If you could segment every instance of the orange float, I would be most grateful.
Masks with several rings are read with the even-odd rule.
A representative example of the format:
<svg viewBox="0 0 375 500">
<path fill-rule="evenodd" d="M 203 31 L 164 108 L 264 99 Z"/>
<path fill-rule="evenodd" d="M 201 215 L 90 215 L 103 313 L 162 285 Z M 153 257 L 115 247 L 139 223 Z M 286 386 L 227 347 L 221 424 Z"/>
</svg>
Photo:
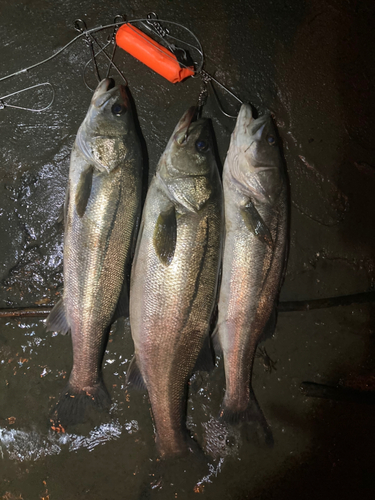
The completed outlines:
<svg viewBox="0 0 375 500">
<path fill-rule="evenodd" d="M 173 83 L 179 82 L 190 76 L 195 74 L 193 65 L 182 69 L 175 55 L 170 51 L 155 41 L 140 30 L 130 24 L 124 24 L 118 30 L 116 36 L 116 41 L 117 45 L 137 59 L 168 80 Z"/>
</svg>

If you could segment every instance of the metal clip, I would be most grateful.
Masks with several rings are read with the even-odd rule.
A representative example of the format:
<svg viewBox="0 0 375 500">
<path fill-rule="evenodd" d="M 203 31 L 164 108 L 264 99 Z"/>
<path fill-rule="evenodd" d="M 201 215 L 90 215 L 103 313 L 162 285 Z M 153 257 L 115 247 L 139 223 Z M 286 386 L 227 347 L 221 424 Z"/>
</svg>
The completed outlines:
<svg viewBox="0 0 375 500">
<path fill-rule="evenodd" d="M 116 47 L 116 43 L 111 58 L 104 49 L 112 42 L 111 38 L 103 47 L 92 34 L 87 33 L 87 27 L 85 22 L 81 19 L 77 19 L 74 24 L 76 30 L 80 32 L 85 34 L 86 40 L 89 45 L 90 49 L 91 58 L 94 65 L 94 70 L 99 84 L 101 80 L 96 60 L 96 56 L 102 53 L 109 62 L 109 66 L 108 70 L 112 66 L 117 72 L 123 80 L 126 86 L 128 85 L 127 79 L 118 67 L 114 62 L 113 59 Z M 124 17 L 120 15 L 115 17 L 114 23 L 123 22 Z M 93 90 L 88 85 L 85 78 L 85 74 L 83 72 L 83 77 L 85 85 L 91 90 Z M 93 46 L 94 42 L 99 49 L 96 55 Z M 114 29 L 113 38 L 116 32 Z M 84 72 L 87 65 L 86 65 L 83 70 Z M 107 75 L 110 73 L 107 69 Z M 118 21 L 119 18 L 122 21 Z"/>
<path fill-rule="evenodd" d="M 113 64 L 114 58 L 116 51 L 117 47 L 116 40 L 116 34 L 118 30 L 120 24 L 116 24 L 116 27 L 115 25 L 111 38 L 108 40 L 111 44 L 113 40 L 114 45 L 110 62 L 109 63 L 106 75 L 106 78 L 110 77 L 109 76 L 110 70 Z M 125 15 L 116 15 L 114 19 L 114 23 L 122 23 L 126 21 L 126 19 Z"/>
<path fill-rule="evenodd" d="M 85 33 L 85 37 L 84 40 L 87 44 L 89 47 L 91 57 L 93 64 L 94 70 L 98 83 L 101 81 L 99 71 L 96 60 L 93 44 L 93 37 L 90 36 L 87 32 L 87 27 L 86 22 L 80 19 L 76 19 L 74 23 L 74 26 L 77 31 L 81 33 Z"/>
<path fill-rule="evenodd" d="M 194 107 L 190 109 L 192 110 L 192 111 L 191 115 L 190 120 L 186 128 L 186 131 L 184 136 L 183 143 L 184 143 L 187 141 L 189 133 L 189 128 L 191 124 L 194 120 L 194 119 L 197 115 L 197 109 L 198 108 Z"/>
<path fill-rule="evenodd" d="M 151 12 L 146 15 L 147 20 L 146 22 L 160 37 L 165 38 L 168 34 L 169 36 L 169 29 L 167 28 L 163 28 L 159 21 L 157 23 L 158 18 L 157 14 L 154 12 Z"/>
<path fill-rule="evenodd" d="M 210 76 L 206 73 L 202 71 L 200 74 L 202 80 L 202 84 L 199 96 L 198 95 L 197 116 L 199 117 L 201 116 L 203 107 L 206 103 L 208 98 L 208 85 L 211 80 Z"/>
<path fill-rule="evenodd" d="M 142 23 L 146 28 L 155 34 L 162 39 L 164 44 L 175 56 L 177 60 L 181 67 L 186 68 L 192 66 L 194 66 L 194 62 L 189 54 L 184 48 L 178 47 L 174 44 L 169 42 L 165 37 L 171 36 L 169 28 L 163 28 L 158 19 L 158 15 L 154 12 L 149 12 L 146 17 L 147 18 L 146 23 Z"/>
<path fill-rule="evenodd" d="M 201 78 L 206 86 L 210 85 L 213 94 L 220 110 L 224 115 L 230 118 L 236 119 L 237 117 L 230 114 L 225 111 L 222 106 L 219 99 L 216 91 L 213 85 L 213 81 L 240 103 L 243 104 L 243 101 L 238 97 L 230 90 L 220 82 L 214 77 L 205 71 L 206 70 L 200 69 L 202 70 L 198 73 Z"/>
</svg>

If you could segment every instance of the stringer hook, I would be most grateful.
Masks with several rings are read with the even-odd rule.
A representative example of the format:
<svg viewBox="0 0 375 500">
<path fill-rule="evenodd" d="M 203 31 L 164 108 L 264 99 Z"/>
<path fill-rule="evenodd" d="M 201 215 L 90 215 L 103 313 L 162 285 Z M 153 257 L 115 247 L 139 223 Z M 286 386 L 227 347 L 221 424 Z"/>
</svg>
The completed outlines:
<svg viewBox="0 0 375 500">
<path fill-rule="evenodd" d="M 91 58 L 93 63 L 94 70 L 98 83 L 101 81 L 100 75 L 95 56 L 93 44 L 93 37 L 91 36 L 87 33 L 87 27 L 86 22 L 80 19 L 76 19 L 74 23 L 74 26 L 77 31 L 82 34 L 84 33 L 85 35 L 84 40 L 88 46 L 90 51 Z"/>
<path fill-rule="evenodd" d="M 12 93 L 5 96 L 0 97 L 0 110 L 5 109 L 6 107 L 24 110 L 34 112 L 40 112 L 45 111 L 51 107 L 55 99 L 55 91 L 53 85 L 49 82 L 44 82 L 17 91 Z M 35 88 L 41 87 L 43 86 L 49 86 L 52 92 L 52 96 L 51 100 L 48 105 L 42 108 L 31 108 L 20 106 L 9 104 L 4 101 L 5 99 Z"/>
</svg>

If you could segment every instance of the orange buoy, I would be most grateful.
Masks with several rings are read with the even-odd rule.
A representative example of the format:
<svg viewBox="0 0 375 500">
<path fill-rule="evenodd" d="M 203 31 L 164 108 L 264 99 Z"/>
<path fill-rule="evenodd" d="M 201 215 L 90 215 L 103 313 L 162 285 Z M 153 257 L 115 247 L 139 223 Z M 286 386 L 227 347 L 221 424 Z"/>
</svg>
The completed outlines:
<svg viewBox="0 0 375 500">
<path fill-rule="evenodd" d="M 129 24 L 124 24 L 118 30 L 116 36 L 116 44 L 156 72 L 164 77 L 172 83 L 176 83 L 181 81 L 190 76 L 194 75 L 194 67 L 190 66 L 186 68 L 181 67 L 175 55 L 170 51 L 158 43 L 135 27 Z"/>
</svg>

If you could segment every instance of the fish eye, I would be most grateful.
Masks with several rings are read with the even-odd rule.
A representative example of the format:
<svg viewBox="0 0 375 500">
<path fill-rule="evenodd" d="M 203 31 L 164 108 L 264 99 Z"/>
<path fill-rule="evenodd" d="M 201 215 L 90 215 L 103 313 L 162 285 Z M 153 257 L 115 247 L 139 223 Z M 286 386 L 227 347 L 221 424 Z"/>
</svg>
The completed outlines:
<svg viewBox="0 0 375 500">
<path fill-rule="evenodd" d="M 127 111 L 125 106 L 119 103 L 114 103 L 111 109 L 111 110 L 114 115 L 119 116 L 123 114 Z"/>
<path fill-rule="evenodd" d="M 209 148 L 207 143 L 205 141 L 201 140 L 197 140 L 195 144 L 196 150 L 199 152 L 204 152 L 208 151 Z"/>
<path fill-rule="evenodd" d="M 268 144 L 272 146 L 276 143 L 276 141 L 274 137 L 270 135 L 267 138 Z"/>
</svg>

